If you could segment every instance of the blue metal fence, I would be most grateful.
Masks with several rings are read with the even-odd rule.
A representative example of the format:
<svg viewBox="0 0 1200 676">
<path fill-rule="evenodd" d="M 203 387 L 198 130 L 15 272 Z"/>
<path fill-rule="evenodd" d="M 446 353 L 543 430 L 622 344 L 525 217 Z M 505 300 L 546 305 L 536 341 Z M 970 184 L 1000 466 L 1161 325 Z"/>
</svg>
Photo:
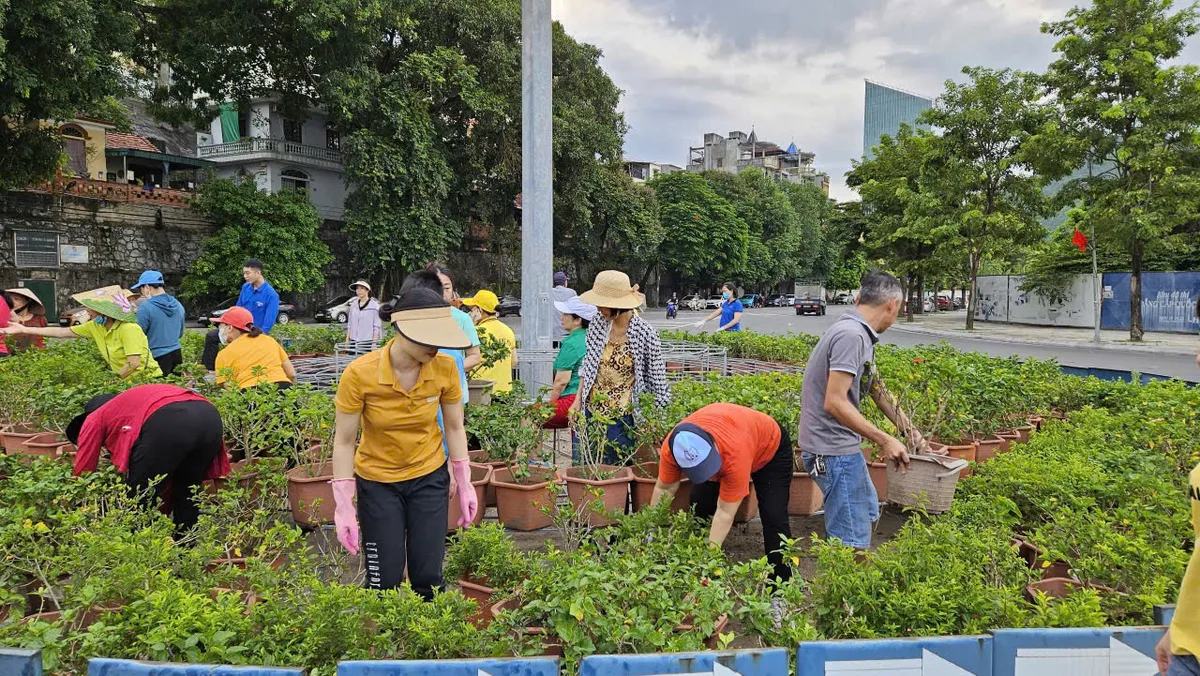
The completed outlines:
<svg viewBox="0 0 1200 676">
<path fill-rule="evenodd" d="M 1148 272 L 1142 274 L 1141 306 L 1144 330 L 1169 332 L 1194 333 L 1200 331 L 1200 322 L 1196 316 L 1197 297 L 1200 293 L 1200 272 Z M 1105 273 L 1103 277 L 1104 294 L 1101 317 L 1102 329 L 1128 329 L 1130 325 L 1130 273 Z"/>
</svg>

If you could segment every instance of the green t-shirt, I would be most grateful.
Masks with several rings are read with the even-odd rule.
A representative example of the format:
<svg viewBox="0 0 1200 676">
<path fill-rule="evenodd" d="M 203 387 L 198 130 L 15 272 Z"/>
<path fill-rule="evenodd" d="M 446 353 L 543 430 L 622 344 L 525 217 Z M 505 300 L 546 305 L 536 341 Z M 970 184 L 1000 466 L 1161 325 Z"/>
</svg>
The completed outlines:
<svg viewBox="0 0 1200 676">
<path fill-rule="evenodd" d="M 560 396 L 566 396 L 578 393 L 579 385 L 579 377 L 578 372 L 586 351 L 586 331 L 580 327 L 572 332 L 562 340 L 560 350 L 554 362 L 553 367 L 555 371 L 571 371 L 571 377 L 569 383 Z"/>
<path fill-rule="evenodd" d="M 136 355 L 141 357 L 140 371 L 146 372 L 153 377 L 161 377 L 162 373 L 158 363 L 152 358 L 146 335 L 136 322 L 117 322 L 114 326 L 105 327 L 88 320 L 82 324 L 71 327 L 72 332 L 81 337 L 91 339 L 97 347 L 102 357 L 114 373 L 118 373 L 127 366 L 127 356 Z"/>
</svg>

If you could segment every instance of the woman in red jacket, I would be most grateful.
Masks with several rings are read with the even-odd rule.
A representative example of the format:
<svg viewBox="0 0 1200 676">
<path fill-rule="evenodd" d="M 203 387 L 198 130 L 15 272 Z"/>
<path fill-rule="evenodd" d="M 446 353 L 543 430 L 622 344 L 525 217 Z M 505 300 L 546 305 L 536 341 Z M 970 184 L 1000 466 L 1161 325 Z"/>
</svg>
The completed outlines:
<svg viewBox="0 0 1200 676">
<path fill-rule="evenodd" d="M 198 393 L 174 385 L 150 384 L 134 387 L 115 395 L 100 395 L 85 403 L 83 413 L 71 421 L 66 430 L 67 438 L 78 447 L 74 468 L 75 476 L 97 468 L 102 445 L 110 452 L 112 464 L 125 476 L 129 487 L 140 492 L 147 489 L 154 477 L 165 476 L 165 480 L 154 486 L 154 498 L 163 500 L 163 511 L 172 513 L 177 535 L 194 526 L 198 519 L 199 511 L 193 500 L 193 493 L 203 480 L 225 476 L 230 470 L 229 457 L 222 440 L 222 421 L 214 405 Z"/>
</svg>

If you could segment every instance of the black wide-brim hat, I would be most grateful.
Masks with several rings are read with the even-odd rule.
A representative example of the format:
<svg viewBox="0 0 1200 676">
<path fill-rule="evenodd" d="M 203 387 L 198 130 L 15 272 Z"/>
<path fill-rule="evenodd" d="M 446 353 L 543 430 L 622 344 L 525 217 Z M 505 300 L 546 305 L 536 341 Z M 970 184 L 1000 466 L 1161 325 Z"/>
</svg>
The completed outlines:
<svg viewBox="0 0 1200 676">
<path fill-rule="evenodd" d="M 85 403 L 83 409 L 83 413 L 72 419 L 66 428 L 65 433 L 69 441 L 73 444 L 78 444 L 78 439 L 81 429 L 87 418 L 89 416 L 105 404 L 115 398 L 116 394 L 103 394 L 92 398 Z"/>
</svg>

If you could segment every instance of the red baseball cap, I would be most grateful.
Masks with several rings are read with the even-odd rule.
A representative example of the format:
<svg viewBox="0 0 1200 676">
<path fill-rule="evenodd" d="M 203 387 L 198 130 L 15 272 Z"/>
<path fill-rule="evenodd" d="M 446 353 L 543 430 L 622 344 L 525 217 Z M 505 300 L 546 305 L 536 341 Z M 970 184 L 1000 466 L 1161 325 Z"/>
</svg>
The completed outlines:
<svg viewBox="0 0 1200 676">
<path fill-rule="evenodd" d="M 239 306 L 230 307 L 221 317 L 211 320 L 215 323 L 226 324 L 242 331 L 248 331 L 253 322 L 253 318 L 249 310 Z"/>
</svg>

